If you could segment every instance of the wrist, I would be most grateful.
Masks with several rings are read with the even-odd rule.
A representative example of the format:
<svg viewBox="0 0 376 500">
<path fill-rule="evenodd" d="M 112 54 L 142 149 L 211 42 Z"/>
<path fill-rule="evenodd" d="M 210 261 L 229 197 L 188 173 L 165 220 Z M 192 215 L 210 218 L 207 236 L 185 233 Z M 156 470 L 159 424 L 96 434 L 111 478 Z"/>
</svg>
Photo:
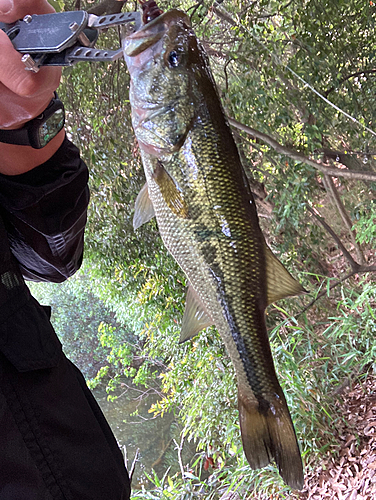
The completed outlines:
<svg viewBox="0 0 376 500">
<path fill-rule="evenodd" d="M 0 173 L 6 175 L 18 175 L 27 172 L 44 163 L 54 155 L 61 145 L 65 136 L 65 131 L 63 128 L 43 149 L 35 149 L 29 146 L 24 146 L 2 143 L 0 143 Z"/>
<path fill-rule="evenodd" d="M 52 92 L 41 100 L 41 96 L 37 99 L 27 98 L 23 97 L 22 99 L 18 96 L 15 97 L 11 96 L 12 100 L 12 110 L 2 110 L 0 130 L 17 130 L 23 127 L 28 122 L 39 116 L 49 105 L 54 96 L 54 92 Z M 8 96 L 2 94 L 1 98 L 6 100 Z M 33 100 L 34 101 L 32 105 L 29 103 Z"/>
<path fill-rule="evenodd" d="M 62 103 L 55 92 L 53 98 L 41 113 L 35 118 L 28 121 L 20 128 L 4 129 L 0 129 L 0 143 L 4 143 L 22 146 L 30 146 L 36 149 L 44 148 L 64 127 L 65 117 L 64 107 Z"/>
<path fill-rule="evenodd" d="M 44 163 L 52 157 L 61 145 L 65 137 L 64 124 L 64 107 L 55 92 L 55 97 L 36 118 L 31 120 L 24 125 L 17 129 L 5 130 L 0 130 L 0 173 L 7 175 L 18 175 L 26 172 Z"/>
</svg>

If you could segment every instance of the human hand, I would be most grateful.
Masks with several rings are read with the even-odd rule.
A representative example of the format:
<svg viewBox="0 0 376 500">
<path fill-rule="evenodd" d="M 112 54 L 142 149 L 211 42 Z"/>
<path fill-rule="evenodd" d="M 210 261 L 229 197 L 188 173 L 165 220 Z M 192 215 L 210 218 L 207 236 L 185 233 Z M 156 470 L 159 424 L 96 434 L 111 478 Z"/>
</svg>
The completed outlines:
<svg viewBox="0 0 376 500">
<path fill-rule="evenodd" d="M 41 114 L 53 97 L 53 93 L 59 85 L 61 73 L 61 67 L 42 67 L 38 73 L 34 73 L 25 70 L 25 67 L 21 60 L 21 55 L 14 48 L 7 35 L 0 29 L 0 129 L 18 129 L 26 122 Z M 53 7 L 45 0 L 0 0 L 0 22 L 11 23 L 23 18 L 26 14 L 45 14 L 54 12 Z"/>
</svg>

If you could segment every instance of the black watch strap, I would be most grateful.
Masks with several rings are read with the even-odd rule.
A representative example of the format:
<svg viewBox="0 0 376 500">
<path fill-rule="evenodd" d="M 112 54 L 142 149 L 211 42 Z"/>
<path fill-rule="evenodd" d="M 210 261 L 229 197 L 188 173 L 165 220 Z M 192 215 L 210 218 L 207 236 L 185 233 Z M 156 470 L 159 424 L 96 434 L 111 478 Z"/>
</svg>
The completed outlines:
<svg viewBox="0 0 376 500">
<path fill-rule="evenodd" d="M 44 111 L 37 117 L 24 124 L 24 126 L 19 129 L 9 130 L 4 130 L 0 129 L 0 143 L 4 143 L 25 146 L 30 146 L 39 149 L 48 143 L 64 126 L 64 118 L 61 121 L 61 126 L 54 130 L 53 132 L 44 144 L 39 144 L 38 135 L 38 130 L 46 121 L 50 117 L 58 110 L 62 110 L 62 115 L 64 116 L 64 107 L 58 97 L 57 93 L 54 91 L 54 97 Z"/>
<path fill-rule="evenodd" d="M 30 145 L 29 134 L 28 128 L 24 125 L 22 128 L 13 130 L 0 130 L 0 142 L 9 144 L 18 145 Z"/>
</svg>

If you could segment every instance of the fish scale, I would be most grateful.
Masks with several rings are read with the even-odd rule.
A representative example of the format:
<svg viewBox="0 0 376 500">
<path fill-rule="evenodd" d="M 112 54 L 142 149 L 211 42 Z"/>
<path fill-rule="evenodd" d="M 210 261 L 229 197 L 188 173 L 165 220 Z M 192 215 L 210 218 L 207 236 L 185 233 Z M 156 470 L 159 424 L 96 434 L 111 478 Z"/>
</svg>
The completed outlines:
<svg viewBox="0 0 376 500">
<path fill-rule="evenodd" d="M 182 340 L 188 339 L 210 324 L 214 324 L 219 332 L 236 371 L 238 390 L 239 417 L 244 451 L 252 469 L 263 467 L 274 458 L 285 481 L 295 489 L 303 486 L 303 470 L 296 436 L 284 395 L 276 376 L 265 323 L 265 307 L 275 299 L 304 291 L 267 247 L 259 225 L 255 203 L 234 141 L 219 100 L 206 55 L 197 41 L 186 15 L 176 10 L 163 14 L 123 41 L 124 54 L 131 77 L 130 98 L 132 109 L 132 121 L 139 144 L 147 182 L 136 201 L 134 224 L 136 228 L 155 214 L 164 244 L 186 274 L 190 283 L 182 328 Z"/>
</svg>

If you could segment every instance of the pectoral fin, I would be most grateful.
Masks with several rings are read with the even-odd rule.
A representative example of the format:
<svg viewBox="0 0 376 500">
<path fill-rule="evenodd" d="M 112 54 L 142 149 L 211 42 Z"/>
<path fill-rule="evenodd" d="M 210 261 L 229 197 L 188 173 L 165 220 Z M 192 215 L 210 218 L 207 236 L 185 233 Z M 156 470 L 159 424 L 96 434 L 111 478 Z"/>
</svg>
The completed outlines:
<svg viewBox="0 0 376 500">
<path fill-rule="evenodd" d="M 268 305 L 281 299 L 289 296 L 298 295 L 306 292 L 299 282 L 296 281 L 283 265 L 275 256 L 265 242 L 265 250 L 267 282 L 267 303 Z"/>
<path fill-rule="evenodd" d="M 166 170 L 163 165 L 160 161 L 158 161 L 153 174 L 153 179 L 158 185 L 161 192 L 163 198 L 165 202 L 172 212 L 179 217 L 184 218 L 188 218 L 188 208 L 182 193 L 179 189 L 175 182 Z"/>
<path fill-rule="evenodd" d="M 152 219 L 155 215 L 154 208 L 149 196 L 147 182 L 145 184 L 139 193 L 136 199 L 135 206 L 135 212 L 133 220 L 133 226 L 135 230 L 145 223 Z"/>
<path fill-rule="evenodd" d="M 179 342 L 180 344 L 190 339 L 205 328 L 210 326 L 214 323 L 208 316 L 205 308 L 197 294 L 191 285 L 189 285 L 187 293 L 185 310 L 183 318 L 182 327 Z"/>
</svg>

